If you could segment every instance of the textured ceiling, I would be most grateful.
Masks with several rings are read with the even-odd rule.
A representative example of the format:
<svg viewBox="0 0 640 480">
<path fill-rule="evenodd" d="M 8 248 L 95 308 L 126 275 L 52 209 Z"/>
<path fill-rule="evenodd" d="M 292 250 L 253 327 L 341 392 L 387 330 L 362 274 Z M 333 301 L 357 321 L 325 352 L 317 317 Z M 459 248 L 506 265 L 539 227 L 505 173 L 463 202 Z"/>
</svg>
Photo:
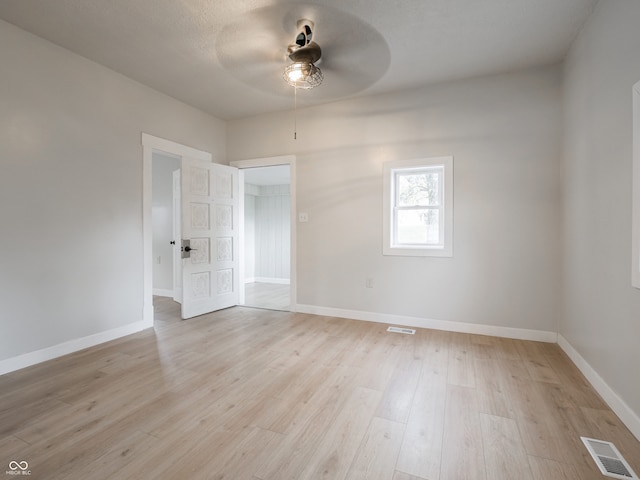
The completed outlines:
<svg viewBox="0 0 640 480">
<path fill-rule="evenodd" d="M 316 89 L 298 92 L 299 106 L 323 103 L 351 96 L 381 93 L 439 82 L 522 69 L 561 61 L 575 36 L 597 0 L 329 0 L 308 3 L 254 0 L 1 0 L 0 18 L 87 58 L 222 119 L 237 118 L 266 112 L 290 109 L 293 103 L 293 91 L 282 79 L 282 70 L 286 63 L 286 47 L 294 39 L 297 19 L 308 18 L 316 23 L 315 38 L 324 51 L 320 65 L 325 75 L 324 83 Z"/>
</svg>

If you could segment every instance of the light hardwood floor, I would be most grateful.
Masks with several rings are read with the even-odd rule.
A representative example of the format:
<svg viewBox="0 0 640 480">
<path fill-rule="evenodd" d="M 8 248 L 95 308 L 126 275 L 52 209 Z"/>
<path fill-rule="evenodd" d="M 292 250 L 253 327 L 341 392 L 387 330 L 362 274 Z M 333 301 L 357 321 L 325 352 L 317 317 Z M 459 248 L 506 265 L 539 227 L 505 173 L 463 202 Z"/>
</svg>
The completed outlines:
<svg viewBox="0 0 640 480">
<path fill-rule="evenodd" d="M 290 311 L 290 285 L 286 285 L 270 283 L 253 282 L 245 284 L 245 301 L 244 306 L 254 307 L 275 310 Z"/>
<path fill-rule="evenodd" d="M 556 345 L 419 329 L 413 336 L 385 332 L 387 325 L 238 307 L 181 322 L 177 317 L 177 304 L 161 298 L 156 299 L 156 328 L 0 377 L 0 463 L 28 461 L 32 479 L 159 479 L 302 480 L 306 479 L 457 480 L 603 480 L 579 439 L 580 435 L 613 441 L 635 470 L 640 472 L 640 445 Z"/>
</svg>

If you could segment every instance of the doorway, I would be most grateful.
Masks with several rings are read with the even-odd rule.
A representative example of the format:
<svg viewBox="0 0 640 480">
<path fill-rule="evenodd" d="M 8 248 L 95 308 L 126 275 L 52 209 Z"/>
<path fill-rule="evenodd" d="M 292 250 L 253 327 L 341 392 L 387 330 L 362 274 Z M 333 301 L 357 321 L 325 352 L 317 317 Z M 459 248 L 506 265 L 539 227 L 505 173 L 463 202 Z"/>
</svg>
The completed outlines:
<svg viewBox="0 0 640 480">
<path fill-rule="evenodd" d="M 291 155 L 230 162 L 231 166 L 238 167 L 240 176 L 240 244 L 241 248 L 240 261 L 240 305 L 295 312 L 296 297 L 296 157 Z"/>
<path fill-rule="evenodd" d="M 244 184 L 244 283 L 239 287 L 244 289 L 244 306 L 268 309 L 289 311 L 291 305 L 290 286 L 290 211 L 290 165 L 274 165 L 259 167 L 247 168 L 243 170 Z"/>
<path fill-rule="evenodd" d="M 153 238 L 152 242 L 153 266 L 153 295 L 173 298 L 176 302 L 180 302 L 178 277 L 181 277 L 180 264 L 176 262 L 175 242 L 181 237 L 175 233 L 179 228 L 179 202 L 176 206 L 175 177 L 178 172 L 178 181 L 181 164 L 180 158 L 161 152 L 152 152 L 152 226 Z"/>
<path fill-rule="evenodd" d="M 186 158 L 194 159 L 208 164 L 212 163 L 212 154 L 168 140 L 142 133 L 141 137 L 143 164 L 142 206 L 143 222 L 143 272 L 142 295 L 143 300 L 142 311 L 143 321 L 145 328 L 152 327 L 154 323 L 153 291 L 154 287 L 153 278 L 154 264 L 153 241 L 153 176 L 154 154 L 158 154 L 179 159 L 181 166 Z"/>
</svg>

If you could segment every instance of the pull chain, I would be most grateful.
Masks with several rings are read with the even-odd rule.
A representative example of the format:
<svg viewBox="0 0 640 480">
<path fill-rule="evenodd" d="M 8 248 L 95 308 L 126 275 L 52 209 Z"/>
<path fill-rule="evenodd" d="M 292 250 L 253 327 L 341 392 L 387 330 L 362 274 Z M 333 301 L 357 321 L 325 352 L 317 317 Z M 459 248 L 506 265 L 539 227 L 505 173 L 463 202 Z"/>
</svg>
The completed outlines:
<svg viewBox="0 0 640 480">
<path fill-rule="evenodd" d="M 298 87 L 294 86 L 294 140 L 298 139 L 297 138 L 297 88 Z"/>
</svg>

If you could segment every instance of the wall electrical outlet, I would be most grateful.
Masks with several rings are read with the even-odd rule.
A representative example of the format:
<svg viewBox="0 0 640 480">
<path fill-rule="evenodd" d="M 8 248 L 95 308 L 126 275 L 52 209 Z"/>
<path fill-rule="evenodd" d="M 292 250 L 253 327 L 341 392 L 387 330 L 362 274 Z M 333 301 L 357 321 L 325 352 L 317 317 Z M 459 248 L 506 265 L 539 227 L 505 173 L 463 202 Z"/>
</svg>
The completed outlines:
<svg viewBox="0 0 640 480">
<path fill-rule="evenodd" d="M 309 220 L 309 218 L 308 213 L 304 212 L 300 212 L 302 213 L 299 213 L 299 222 L 308 222 Z"/>
<path fill-rule="evenodd" d="M 373 288 L 373 278 L 371 277 L 367 277 L 365 280 L 365 287 L 368 288 Z"/>
</svg>

